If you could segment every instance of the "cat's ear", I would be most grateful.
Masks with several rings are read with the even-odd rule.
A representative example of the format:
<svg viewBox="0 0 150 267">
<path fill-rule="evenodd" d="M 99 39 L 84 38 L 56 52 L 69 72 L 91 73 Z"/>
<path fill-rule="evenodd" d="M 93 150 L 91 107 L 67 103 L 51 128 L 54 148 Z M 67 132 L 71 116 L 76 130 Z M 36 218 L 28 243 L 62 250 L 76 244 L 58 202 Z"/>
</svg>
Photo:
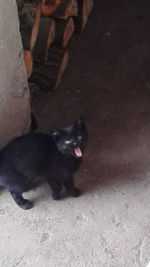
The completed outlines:
<svg viewBox="0 0 150 267">
<path fill-rule="evenodd" d="M 79 119 L 76 121 L 76 125 L 78 129 L 82 129 L 85 128 L 85 125 L 83 117 L 80 115 Z"/>
<path fill-rule="evenodd" d="M 60 134 L 60 131 L 56 129 L 53 129 L 51 132 L 52 135 L 55 140 L 59 138 Z"/>
</svg>

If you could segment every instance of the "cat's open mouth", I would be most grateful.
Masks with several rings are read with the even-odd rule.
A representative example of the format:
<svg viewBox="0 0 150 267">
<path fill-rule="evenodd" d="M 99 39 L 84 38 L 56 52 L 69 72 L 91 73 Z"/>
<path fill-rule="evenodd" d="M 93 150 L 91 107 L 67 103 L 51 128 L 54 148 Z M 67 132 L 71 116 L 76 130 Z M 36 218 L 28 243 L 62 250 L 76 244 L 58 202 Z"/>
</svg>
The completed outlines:
<svg viewBox="0 0 150 267">
<path fill-rule="evenodd" d="M 77 158 L 78 156 L 79 158 L 82 157 L 82 152 L 80 148 L 78 146 L 77 149 L 76 147 L 74 151 Z"/>
</svg>

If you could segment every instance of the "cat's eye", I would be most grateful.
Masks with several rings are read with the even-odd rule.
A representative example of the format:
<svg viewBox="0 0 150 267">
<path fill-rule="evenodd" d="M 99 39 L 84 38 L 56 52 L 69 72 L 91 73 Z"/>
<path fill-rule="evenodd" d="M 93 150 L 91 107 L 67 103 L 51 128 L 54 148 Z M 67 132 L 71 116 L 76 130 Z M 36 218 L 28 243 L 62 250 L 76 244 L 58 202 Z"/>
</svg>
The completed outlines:
<svg viewBox="0 0 150 267">
<path fill-rule="evenodd" d="M 66 140 L 65 142 L 66 144 L 70 144 L 71 142 L 71 140 Z"/>
<path fill-rule="evenodd" d="M 77 137 L 79 141 L 80 140 L 82 139 L 82 136 L 79 136 Z"/>
</svg>

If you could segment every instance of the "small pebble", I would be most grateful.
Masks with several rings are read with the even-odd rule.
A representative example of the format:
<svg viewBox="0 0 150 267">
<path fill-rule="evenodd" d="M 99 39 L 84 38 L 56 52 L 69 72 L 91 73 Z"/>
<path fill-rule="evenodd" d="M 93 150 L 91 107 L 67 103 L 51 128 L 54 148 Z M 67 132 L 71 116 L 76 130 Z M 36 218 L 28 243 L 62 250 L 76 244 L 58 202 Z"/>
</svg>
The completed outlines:
<svg viewBox="0 0 150 267">
<path fill-rule="evenodd" d="M 46 241 L 50 238 L 50 234 L 48 233 L 43 233 L 41 237 L 41 243 L 45 242 Z"/>
</svg>

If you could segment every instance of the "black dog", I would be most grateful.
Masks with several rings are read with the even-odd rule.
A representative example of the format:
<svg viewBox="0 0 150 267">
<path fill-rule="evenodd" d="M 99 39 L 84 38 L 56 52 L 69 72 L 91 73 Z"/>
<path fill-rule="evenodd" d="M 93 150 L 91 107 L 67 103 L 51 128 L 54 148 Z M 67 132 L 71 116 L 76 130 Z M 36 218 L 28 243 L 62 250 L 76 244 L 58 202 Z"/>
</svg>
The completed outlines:
<svg viewBox="0 0 150 267">
<path fill-rule="evenodd" d="M 27 191 L 30 190 L 37 176 L 41 176 L 45 178 L 52 189 L 53 193 L 52 195 L 54 200 L 60 199 L 60 195 L 63 185 L 66 189 L 68 194 L 73 197 L 78 197 L 80 194 L 80 190 L 74 187 L 73 174 L 80 166 L 81 160 L 88 136 L 85 124 L 82 118 L 81 118 L 72 125 L 60 130 L 52 130 L 50 134 L 46 134 L 35 132 L 24 135 L 16 138 L 0 151 L 0 185 L 7 188 L 18 205 L 24 209 L 29 209 L 33 206 L 31 202 L 23 198 L 22 194 Z"/>
</svg>

